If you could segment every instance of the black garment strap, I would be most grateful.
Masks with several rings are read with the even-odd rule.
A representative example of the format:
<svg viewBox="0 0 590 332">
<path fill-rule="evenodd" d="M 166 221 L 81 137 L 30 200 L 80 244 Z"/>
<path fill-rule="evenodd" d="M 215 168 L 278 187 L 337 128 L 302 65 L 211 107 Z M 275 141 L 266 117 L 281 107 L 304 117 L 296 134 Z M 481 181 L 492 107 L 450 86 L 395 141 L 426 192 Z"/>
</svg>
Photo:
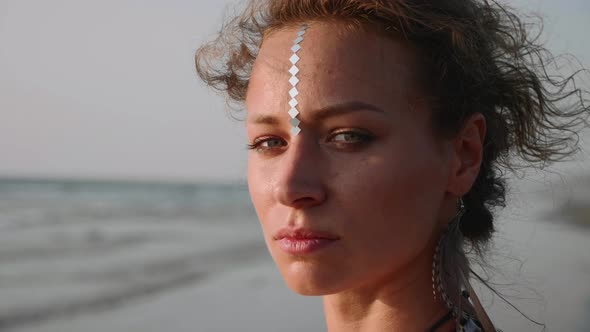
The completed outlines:
<svg viewBox="0 0 590 332">
<path fill-rule="evenodd" d="M 440 319 L 431 327 L 426 331 L 428 332 L 434 332 L 445 323 L 453 317 L 451 309 L 447 314 Z"/>
</svg>

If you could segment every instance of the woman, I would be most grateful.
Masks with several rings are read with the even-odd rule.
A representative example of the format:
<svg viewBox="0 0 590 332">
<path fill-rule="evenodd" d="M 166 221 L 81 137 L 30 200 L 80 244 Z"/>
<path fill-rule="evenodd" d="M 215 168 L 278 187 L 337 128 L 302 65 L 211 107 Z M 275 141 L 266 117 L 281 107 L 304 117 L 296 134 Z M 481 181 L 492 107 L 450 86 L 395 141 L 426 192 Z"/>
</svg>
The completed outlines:
<svg viewBox="0 0 590 332">
<path fill-rule="evenodd" d="M 518 17 L 502 5 L 479 0 L 422 1 L 418 0 L 252 0 L 242 14 L 225 25 L 217 39 L 197 50 L 196 65 L 200 77 L 211 86 L 228 94 L 230 101 L 245 106 L 249 144 L 248 181 L 251 198 L 261 223 L 266 244 L 289 288 L 302 295 L 322 295 L 328 331 L 492 331 L 497 328 L 483 309 L 469 281 L 477 277 L 469 262 L 481 255 L 494 230 L 493 208 L 504 204 L 505 188 L 501 170 L 515 166 L 518 160 L 533 166 L 567 157 L 576 149 L 576 137 L 570 133 L 582 125 L 589 112 L 580 90 L 571 85 L 573 76 L 557 82 L 544 71 L 549 54 L 528 34 Z M 464 246 L 478 255 L 468 258 Z"/>
</svg>

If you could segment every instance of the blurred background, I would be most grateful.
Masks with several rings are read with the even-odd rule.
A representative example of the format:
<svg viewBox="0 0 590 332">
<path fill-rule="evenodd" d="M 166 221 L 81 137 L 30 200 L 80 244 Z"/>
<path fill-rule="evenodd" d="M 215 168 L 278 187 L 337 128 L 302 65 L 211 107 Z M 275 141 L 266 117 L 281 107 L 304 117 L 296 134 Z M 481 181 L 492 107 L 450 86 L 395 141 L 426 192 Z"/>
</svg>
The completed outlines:
<svg viewBox="0 0 590 332">
<path fill-rule="evenodd" d="M 224 101 L 199 82 L 194 71 L 193 54 L 200 43 L 211 38 L 219 28 L 231 1 L 79 0 L 30 1 L 0 0 L 0 249 L 0 331 L 58 332 L 83 331 L 143 332 L 156 331 L 325 331 L 320 298 L 295 295 L 286 288 L 265 248 L 246 185 L 246 137 L 242 124 L 224 113 Z M 493 275 L 497 290 L 531 319 L 546 323 L 548 331 L 590 331 L 590 133 L 580 132 L 582 152 L 571 161 L 539 171 L 522 172 L 511 177 L 508 207 L 499 212 L 497 234 L 488 261 L 498 269 Z M 590 3 L 586 0 L 521 0 L 509 2 L 523 11 L 541 13 L 545 18 L 544 38 L 555 53 L 573 53 L 585 67 L 590 68 Z M 543 330 L 498 298 L 481 289 L 498 326 L 506 331 L 539 331 Z M 588 80 L 579 83 L 590 90 Z"/>
</svg>

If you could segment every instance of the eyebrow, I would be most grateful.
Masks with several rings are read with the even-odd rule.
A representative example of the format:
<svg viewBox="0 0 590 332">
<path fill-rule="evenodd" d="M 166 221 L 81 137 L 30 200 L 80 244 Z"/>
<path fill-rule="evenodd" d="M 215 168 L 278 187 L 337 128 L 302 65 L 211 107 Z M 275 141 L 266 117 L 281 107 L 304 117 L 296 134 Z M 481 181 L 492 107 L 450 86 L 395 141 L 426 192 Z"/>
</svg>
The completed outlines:
<svg viewBox="0 0 590 332">
<path fill-rule="evenodd" d="M 310 113 L 311 120 L 315 122 L 324 120 L 328 118 L 361 111 L 370 111 L 378 113 L 385 114 L 385 111 L 374 105 L 359 101 L 351 101 L 347 102 L 326 106 Z M 251 123 L 256 124 L 279 125 L 280 121 L 276 116 L 270 115 L 259 115 L 249 121 Z"/>
</svg>

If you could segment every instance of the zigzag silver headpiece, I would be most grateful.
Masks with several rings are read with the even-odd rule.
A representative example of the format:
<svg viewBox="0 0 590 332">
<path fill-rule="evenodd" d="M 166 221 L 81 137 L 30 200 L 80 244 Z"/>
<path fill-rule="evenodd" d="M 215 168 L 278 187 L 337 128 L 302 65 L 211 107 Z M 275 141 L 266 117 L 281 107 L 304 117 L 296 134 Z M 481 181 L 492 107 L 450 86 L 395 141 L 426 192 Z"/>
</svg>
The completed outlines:
<svg viewBox="0 0 590 332">
<path fill-rule="evenodd" d="M 303 40 L 303 37 L 309 25 L 303 24 L 297 34 L 297 38 L 294 40 L 294 44 L 291 50 L 293 53 L 289 60 L 293 64 L 289 70 L 291 77 L 289 81 L 292 87 L 292 89 L 288 92 L 291 98 L 289 102 L 290 109 L 288 113 L 292 118 L 290 122 L 292 126 L 291 128 L 291 132 L 295 137 L 301 130 L 300 126 L 299 128 L 300 121 L 296 116 L 300 113 L 297 109 L 298 102 L 296 98 L 299 92 L 296 86 L 299 82 L 297 75 L 299 69 L 296 64 L 301 58 L 296 54 L 301 48 L 300 44 Z"/>
</svg>

